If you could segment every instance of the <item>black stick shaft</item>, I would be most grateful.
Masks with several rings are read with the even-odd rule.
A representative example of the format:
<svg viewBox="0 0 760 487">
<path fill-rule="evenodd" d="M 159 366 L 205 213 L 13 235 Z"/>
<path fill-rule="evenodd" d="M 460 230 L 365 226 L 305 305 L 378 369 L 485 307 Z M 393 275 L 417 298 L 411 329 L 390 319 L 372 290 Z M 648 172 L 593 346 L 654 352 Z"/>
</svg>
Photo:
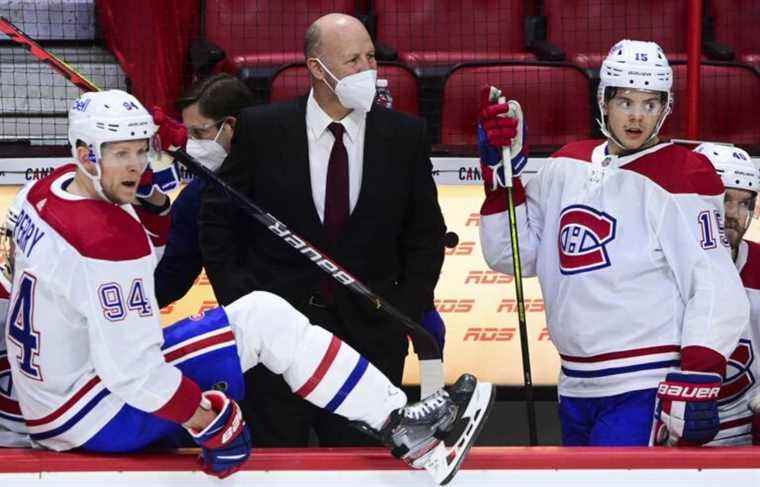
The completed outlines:
<svg viewBox="0 0 760 487">
<path fill-rule="evenodd" d="M 203 166 L 183 150 L 169 151 L 174 158 L 183 164 L 197 176 L 204 178 L 219 189 L 238 206 L 253 218 L 265 226 L 290 246 L 310 260 L 323 271 L 329 274 L 339 283 L 352 291 L 368 300 L 376 310 L 384 312 L 404 325 L 412 337 L 415 346 L 415 350 L 421 360 L 441 360 L 441 352 L 435 338 L 421 326 L 375 293 L 326 254 L 318 249 L 305 239 L 291 231 L 285 224 L 269 213 L 262 209 L 245 196 L 225 182 L 216 174 Z"/>
<path fill-rule="evenodd" d="M 529 348 L 522 273 L 515 208 L 513 190 L 512 186 L 507 186 L 508 210 L 510 229 L 517 308 L 523 372 L 524 378 L 526 405 L 529 431 L 530 445 L 534 446 L 538 444 L 535 408 Z"/>
</svg>

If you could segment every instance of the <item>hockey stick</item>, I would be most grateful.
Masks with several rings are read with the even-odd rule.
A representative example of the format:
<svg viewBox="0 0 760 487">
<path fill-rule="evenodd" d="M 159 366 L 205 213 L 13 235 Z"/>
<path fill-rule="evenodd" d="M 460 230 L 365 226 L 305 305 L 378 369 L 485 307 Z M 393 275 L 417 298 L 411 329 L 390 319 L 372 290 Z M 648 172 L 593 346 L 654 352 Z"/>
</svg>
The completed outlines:
<svg viewBox="0 0 760 487">
<path fill-rule="evenodd" d="M 99 88 L 91 81 L 79 73 L 59 58 L 42 47 L 7 19 L 0 16 L 0 31 L 8 35 L 11 40 L 24 47 L 35 57 L 46 64 L 50 66 L 65 77 L 76 86 L 85 91 L 99 91 Z"/>
<path fill-rule="evenodd" d="M 260 208 L 243 195 L 226 184 L 214 173 L 204 167 L 181 149 L 170 153 L 176 159 L 180 161 L 195 174 L 202 177 L 222 190 L 232 201 L 298 251 L 341 284 L 368 300 L 376 310 L 384 312 L 404 325 L 412 338 L 420 364 L 421 397 L 425 397 L 444 387 L 444 375 L 441 351 L 435 338 L 420 325 L 377 295 L 333 260 L 304 239 L 290 231 L 285 224 Z M 0 31 L 4 32 L 15 42 L 27 48 L 32 55 L 47 64 L 84 91 L 100 91 L 99 87 L 80 74 L 73 68 L 46 50 L 5 18 L 0 17 Z"/>
<path fill-rule="evenodd" d="M 273 233 L 341 284 L 357 294 L 367 299 L 377 311 L 381 311 L 403 324 L 411 335 L 420 364 L 421 397 L 425 397 L 443 387 L 444 378 L 441 351 L 434 337 L 420 325 L 375 293 L 326 254 L 318 249 L 305 239 L 290 230 L 285 224 L 269 213 L 262 209 L 248 198 L 225 182 L 215 173 L 206 168 L 182 149 L 169 151 L 170 155 L 180 162 L 196 175 L 205 179 L 222 191 L 230 200 L 254 219 L 266 227 Z"/>
<path fill-rule="evenodd" d="M 508 214 L 513 261 L 513 269 L 516 297 L 522 361 L 528 422 L 530 445 L 538 445 L 535 408 L 529 348 L 521 263 L 519 248 L 517 224 L 513 190 L 513 181 L 510 150 L 505 146 L 502 150 L 502 165 L 504 169 L 504 177 L 507 193 Z M 491 102 L 507 103 L 500 90 L 492 86 L 489 96 Z M 518 127 L 519 131 L 523 127 Z"/>
</svg>

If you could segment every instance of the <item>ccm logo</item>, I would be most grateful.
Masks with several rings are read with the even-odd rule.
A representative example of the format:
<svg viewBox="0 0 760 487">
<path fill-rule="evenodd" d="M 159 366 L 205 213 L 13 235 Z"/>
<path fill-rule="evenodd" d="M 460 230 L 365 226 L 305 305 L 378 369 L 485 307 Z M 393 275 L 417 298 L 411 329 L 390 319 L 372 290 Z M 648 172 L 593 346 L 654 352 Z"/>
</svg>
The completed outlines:
<svg viewBox="0 0 760 487">
<path fill-rule="evenodd" d="M 446 256 L 455 255 L 470 255 L 473 253 L 475 246 L 475 241 L 466 241 L 464 242 L 460 242 L 456 247 L 452 248 L 446 248 L 445 253 Z"/>
<path fill-rule="evenodd" d="M 464 336 L 463 341 L 511 341 L 517 331 L 513 327 L 507 328 L 503 328 L 487 327 L 483 328 L 477 327 L 469 327 Z"/>
<path fill-rule="evenodd" d="M 275 234 L 283 239 L 290 245 L 315 263 L 324 270 L 331 274 L 336 280 L 345 285 L 349 285 L 355 282 L 353 278 L 335 264 L 325 257 L 317 250 L 308 243 L 293 234 L 285 225 L 270 214 L 266 213 L 274 223 L 267 227 Z"/>
<path fill-rule="evenodd" d="M 543 299 L 535 298 L 537 299 L 525 299 L 525 312 L 544 312 L 545 308 Z M 511 312 L 517 312 L 517 303 L 515 299 L 507 298 L 502 299 L 497 309 L 497 313 L 502 311 Z"/>
<path fill-rule="evenodd" d="M 673 384 L 661 383 L 658 388 L 658 396 L 674 400 L 685 399 L 703 399 L 707 400 L 712 399 L 717 399 L 719 394 L 720 388 L 719 386 L 712 387 L 698 386 L 692 386 L 690 385 L 684 386 Z"/>
<path fill-rule="evenodd" d="M 513 277 L 511 276 L 494 271 L 469 271 L 469 272 L 463 284 L 507 284 L 513 282 Z"/>
<path fill-rule="evenodd" d="M 435 309 L 440 313 L 466 313 L 472 310 L 475 300 L 473 299 L 435 299 L 434 302 Z"/>
</svg>

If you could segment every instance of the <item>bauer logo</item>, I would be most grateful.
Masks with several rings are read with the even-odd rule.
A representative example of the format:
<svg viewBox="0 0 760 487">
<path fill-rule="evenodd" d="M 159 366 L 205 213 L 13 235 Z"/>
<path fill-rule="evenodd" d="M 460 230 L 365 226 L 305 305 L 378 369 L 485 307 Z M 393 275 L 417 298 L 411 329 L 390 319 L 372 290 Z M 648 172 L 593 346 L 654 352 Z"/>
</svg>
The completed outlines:
<svg viewBox="0 0 760 487">
<path fill-rule="evenodd" d="M 615 238 L 616 228 L 616 220 L 609 215 L 584 205 L 573 205 L 564 209 L 560 215 L 560 224 L 558 241 L 560 261 L 560 271 L 566 275 L 586 272 L 608 267 L 611 263 L 605 246 Z"/>
</svg>

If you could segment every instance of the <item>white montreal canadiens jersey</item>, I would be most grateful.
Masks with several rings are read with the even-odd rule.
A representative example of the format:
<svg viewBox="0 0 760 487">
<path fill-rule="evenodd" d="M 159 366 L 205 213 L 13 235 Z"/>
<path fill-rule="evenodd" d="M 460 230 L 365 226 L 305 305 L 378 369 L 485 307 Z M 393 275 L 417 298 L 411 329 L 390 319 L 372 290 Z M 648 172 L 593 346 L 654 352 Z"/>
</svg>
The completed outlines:
<svg viewBox="0 0 760 487">
<path fill-rule="evenodd" d="M 749 400 L 760 391 L 758 384 L 760 377 L 760 358 L 756 356 L 760 350 L 760 244 L 754 242 L 742 241 L 737 253 L 736 265 L 745 288 L 750 304 L 750 322 L 741 337 L 736 348 L 728 359 L 724 382 L 721 388 L 718 402 L 721 425 L 719 433 L 710 445 L 748 445 L 752 443 L 751 430 L 753 413 L 749 408 Z"/>
<path fill-rule="evenodd" d="M 601 397 L 656 387 L 669 371 L 680 369 L 723 372 L 724 359 L 734 348 L 748 320 L 749 306 L 723 234 L 723 185 L 706 157 L 667 142 L 622 158 L 607 154 L 606 143 L 584 141 L 570 144 L 552 156 L 524 188 L 518 181 L 515 188 L 520 249 L 524 276 L 538 276 L 544 298 L 549 334 L 561 357 L 559 394 L 574 397 Z M 505 198 L 494 193 L 487 197 L 481 212 L 480 237 L 485 258 L 491 268 L 511 275 L 513 268 Z"/>
<path fill-rule="evenodd" d="M 18 447 L 31 446 L 19 405 L 14 390 L 9 361 L 6 350 L 4 334 L 0 334 L 0 447 Z M 5 325 L 10 294 L 10 283 L 1 272 L 0 275 L 0 321 Z"/>
<path fill-rule="evenodd" d="M 127 403 L 136 408 L 170 418 L 186 384 L 179 370 L 165 362 L 161 349 L 163 338 L 154 291 L 153 272 L 157 262 L 154 247 L 145 229 L 160 233 L 147 222 L 151 217 L 129 205 L 119 206 L 73 195 L 64 190 L 73 178 L 76 166 L 66 165 L 33 184 L 23 200 L 13 237 L 16 245 L 13 284 L 5 337 L 15 390 L 32 440 L 49 448 L 63 450 L 80 446 L 93 436 Z"/>
</svg>

